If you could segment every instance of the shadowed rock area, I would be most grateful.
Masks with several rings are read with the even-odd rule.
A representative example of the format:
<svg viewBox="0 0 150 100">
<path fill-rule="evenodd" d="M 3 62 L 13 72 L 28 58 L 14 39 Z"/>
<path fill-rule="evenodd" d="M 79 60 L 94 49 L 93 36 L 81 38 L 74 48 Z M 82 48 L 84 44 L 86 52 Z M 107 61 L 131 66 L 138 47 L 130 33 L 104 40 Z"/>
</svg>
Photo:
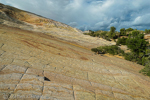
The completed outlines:
<svg viewBox="0 0 150 100">
<path fill-rule="evenodd" d="M 35 20 L 42 17 L 20 10 L 19 11 L 26 15 L 30 15 L 34 18 L 29 17 L 28 20 L 29 21 L 25 20 L 20 17 L 16 16 L 17 11 L 14 10 L 14 8 L 0 4 L 0 16 L 1 20 L 0 29 L 0 100 L 19 100 L 23 99 L 28 100 L 150 100 L 150 78 L 143 75 L 137 72 L 144 67 L 128 61 L 111 56 L 105 56 L 96 55 L 90 51 L 91 47 L 99 45 L 112 45 L 113 43 L 102 40 L 102 39 L 85 36 L 78 30 L 64 24 L 58 25 L 58 24 L 54 27 L 47 27 L 43 25 L 40 26 L 36 24 Z M 33 26 L 30 30 L 28 25 Z M 13 15 L 12 13 L 9 9 L 13 11 Z M 51 24 L 54 22 L 48 22 Z M 69 28 L 64 28 L 67 26 Z"/>
</svg>

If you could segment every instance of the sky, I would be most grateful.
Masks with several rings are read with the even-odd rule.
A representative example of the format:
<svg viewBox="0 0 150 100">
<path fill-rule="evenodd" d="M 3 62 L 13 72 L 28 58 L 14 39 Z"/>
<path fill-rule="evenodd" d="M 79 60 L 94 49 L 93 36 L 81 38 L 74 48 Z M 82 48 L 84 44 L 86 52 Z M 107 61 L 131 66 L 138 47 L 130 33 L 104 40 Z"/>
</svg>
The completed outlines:
<svg viewBox="0 0 150 100">
<path fill-rule="evenodd" d="M 101 30 L 109 31 L 111 26 L 117 27 L 116 28 L 118 32 L 121 28 L 127 28 L 132 27 L 130 28 L 141 30 L 150 29 L 150 0 L 0 0 L 0 3 L 16 7 L 20 9 L 28 11 L 42 16 L 48 18 L 67 24 L 71 26 L 79 29 L 83 31 L 88 30 L 92 30 L 94 31 Z"/>
</svg>

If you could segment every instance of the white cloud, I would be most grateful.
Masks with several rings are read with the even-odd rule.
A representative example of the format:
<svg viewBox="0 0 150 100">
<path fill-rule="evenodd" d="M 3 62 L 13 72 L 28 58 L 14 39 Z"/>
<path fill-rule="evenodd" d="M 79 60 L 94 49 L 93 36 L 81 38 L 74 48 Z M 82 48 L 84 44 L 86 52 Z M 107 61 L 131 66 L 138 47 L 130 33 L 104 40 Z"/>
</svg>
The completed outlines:
<svg viewBox="0 0 150 100">
<path fill-rule="evenodd" d="M 31 0 L 0 0 L 0 2 L 9 5 L 38 14 L 51 19 L 65 23 L 77 28 L 84 30 L 89 30 L 87 29 L 93 30 L 97 30 L 101 29 L 105 30 L 109 30 L 109 27 L 114 26 L 119 30 L 121 28 L 127 28 L 131 27 L 138 28 L 142 29 L 149 28 L 150 22 L 149 20 L 150 16 L 150 8 L 149 3 L 150 5 L 150 0 Z"/>
<path fill-rule="evenodd" d="M 134 21 L 133 20 L 133 25 L 138 26 L 146 25 L 150 25 L 150 19 L 149 21 L 150 17 L 150 14 L 146 14 L 144 15 L 143 15 L 136 17 Z"/>
</svg>

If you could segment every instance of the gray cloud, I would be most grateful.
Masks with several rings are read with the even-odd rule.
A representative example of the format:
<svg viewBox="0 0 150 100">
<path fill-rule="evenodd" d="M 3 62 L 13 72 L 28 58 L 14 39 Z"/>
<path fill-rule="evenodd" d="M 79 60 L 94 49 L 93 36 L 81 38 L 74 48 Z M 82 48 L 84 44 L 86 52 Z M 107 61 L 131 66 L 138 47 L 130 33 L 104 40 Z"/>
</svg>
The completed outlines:
<svg viewBox="0 0 150 100">
<path fill-rule="evenodd" d="M 110 26 L 115 26 L 118 30 L 121 28 L 128 28 L 130 27 L 138 29 L 150 29 L 150 22 L 149 17 L 150 19 L 150 8 L 149 3 L 150 5 L 150 0 L 31 0 L 0 0 L 0 2 L 9 5 L 25 10 L 35 13 L 54 20 L 59 21 L 82 30 L 109 30 Z"/>
</svg>

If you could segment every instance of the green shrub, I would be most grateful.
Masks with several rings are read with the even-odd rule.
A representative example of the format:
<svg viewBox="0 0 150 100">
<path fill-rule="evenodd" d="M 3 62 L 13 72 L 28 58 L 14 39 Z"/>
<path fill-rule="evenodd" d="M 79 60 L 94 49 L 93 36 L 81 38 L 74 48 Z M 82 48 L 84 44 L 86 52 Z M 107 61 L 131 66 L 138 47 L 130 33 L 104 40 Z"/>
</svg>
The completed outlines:
<svg viewBox="0 0 150 100">
<path fill-rule="evenodd" d="M 143 61 L 142 58 L 137 58 L 137 64 L 138 64 L 142 65 Z"/>
<path fill-rule="evenodd" d="M 135 31 L 131 31 L 133 32 L 128 36 L 133 38 L 139 35 L 140 34 L 139 31 L 133 30 Z"/>
<path fill-rule="evenodd" d="M 150 76 L 150 62 L 149 65 L 147 65 L 141 70 L 139 72 L 145 75 Z"/>
<path fill-rule="evenodd" d="M 118 37 L 116 30 L 115 32 L 116 29 L 113 25 L 111 28 L 110 26 L 110 31 L 108 35 L 109 37 L 109 38 L 113 39 L 117 39 Z"/>
<path fill-rule="evenodd" d="M 92 48 L 91 50 L 95 52 L 109 53 L 110 54 L 115 55 L 119 55 L 117 54 L 123 55 L 124 53 L 125 52 L 118 47 L 119 46 L 113 45 L 111 46 L 103 46 L 96 48 Z"/>
<path fill-rule="evenodd" d="M 120 36 L 126 36 L 126 32 L 125 28 L 121 28 L 123 29 L 120 29 Z"/>
<path fill-rule="evenodd" d="M 145 29 L 145 34 L 149 34 L 150 32 L 150 28 L 149 30 Z"/>
<path fill-rule="evenodd" d="M 148 42 L 144 39 L 142 39 L 138 38 L 138 36 L 134 38 L 129 38 L 126 40 L 126 44 L 129 49 L 131 49 L 131 51 L 136 53 L 139 54 L 141 52 L 145 52 L 146 48 L 147 48 Z M 141 37 L 140 35 L 139 37 Z"/>
<path fill-rule="evenodd" d="M 142 60 L 142 65 L 145 66 L 146 65 L 148 60 L 147 61 L 147 57 L 143 57 Z"/>
<path fill-rule="evenodd" d="M 126 60 L 136 62 L 137 61 L 137 57 L 138 57 L 135 53 L 129 52 L 131 53 L 126 53 L 125 52 L 124 57 Z"/>
<path fill-rule="evenodd" d="M 101 33 L 100 36 L 101 37 L 105 39 L 107 36 L 107 32 L 105 31 Z"/>
<path fill-rule="evenodd" d="M 89 35 L 89 33 L 82 33 L 85 35 Z"/>
<path fill-rule="evenodd" d="M 135 29 L 129 28 L 125 30 L 127 31 L 130 32 L 128 31 L 133 31 Z"/>
<path fill-rule="evenodd" d="M 112 40 L 108 37 L 103 38 L 107 40 L 107 41 L 111 41 Z"/>
<path fill-rule="evenodd" d="M 91 51 L 96 52 L 100 51 L 96 48 L 92 48 Z"/>
<path fill-rule="evenodd" d="M 125 37 L 122 38 L 118 38 L 118 42 L 117 40 L 116 45 L 121 45 L 119 44 L 126 45 L 126 42 L 127 38 L 123 38 Z"/>
<path fill-rule="evenodd" d="M 145 75 L 150 76 L 150 56 L 148 57 L 144 57 L 142 60 L 142 62 L 145 67 L 141 70 L 140 69 L 140 73 L 144 74 Z"/>
<path fill-rule="evenodd" d="M 146 50 L 146 54 L 150 54 L 150 46 L 148 46 Z"/>
<path fill-rule="evenodd" d="M 110 32 L 108 36 L 109 36 L 109 38 L 113 39 L 117 39 L 119 37 L 115 34 L 117 33 L 114 33 Z"/>
</svg>

